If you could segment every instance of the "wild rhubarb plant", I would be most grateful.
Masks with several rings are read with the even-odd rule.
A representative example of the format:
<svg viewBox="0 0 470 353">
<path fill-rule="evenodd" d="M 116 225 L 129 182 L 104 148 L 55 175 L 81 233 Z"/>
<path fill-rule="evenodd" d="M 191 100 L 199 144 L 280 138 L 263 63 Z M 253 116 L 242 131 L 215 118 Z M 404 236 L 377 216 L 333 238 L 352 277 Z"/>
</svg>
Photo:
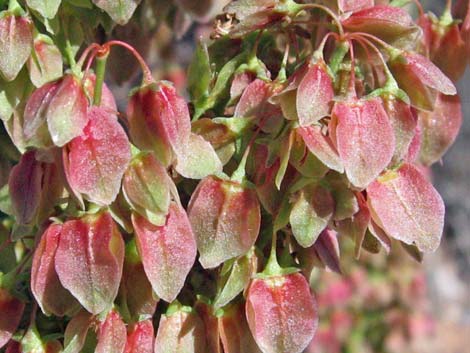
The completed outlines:
<svg viewBox="0 0 470 353">
<path fill-rule="evenodd" d="M 454 85 L 470 61 L 470 7 L 467 1 L 449 2 L 441 17 L 424 12 L 418 0 L 371 1 L 249 0 L 224 1 L 78 0 L 0 0 L 0 117 L 2 121 L 0 160 L 0 349 L 5 352 L 194 353 L 301 353 L 309 346 L 322 319 L 319 314 L 312 274 L 323 270 L 341 273 L 345 259 L 340 249 L 353 244 L 352 256 L 358 259 L 363 251 L 375 253 L 401 247 L 416 259 L 439 248 L 444 224 L 444 203 L 430 181 L 429 166 L 440 161 L 457 136 L 462 121 L 461 104 Z M 192 22 L 206 23 L 215 17 L 212 33 L 197 44 L 186 77 L 187 91 L 167 80 L 157 80 L 146 62 L 152 37 L 158 28 L 172 26 L 176 37 L 182 36 Z M 131 78 L 136 62 L 142 74 L 125 101 L 116 101 L 112 87 Z"/>
</svg>

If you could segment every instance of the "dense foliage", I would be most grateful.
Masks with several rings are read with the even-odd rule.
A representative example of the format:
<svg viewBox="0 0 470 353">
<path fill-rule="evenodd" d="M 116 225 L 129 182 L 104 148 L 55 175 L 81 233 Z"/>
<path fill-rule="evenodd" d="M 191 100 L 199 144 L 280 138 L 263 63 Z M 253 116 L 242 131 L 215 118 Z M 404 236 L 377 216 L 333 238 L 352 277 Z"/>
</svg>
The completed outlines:
<svg viewBox="0 0 470 353">
<path fill-rule="evenodd" d="M 309 346 L 322 319 L 313 293 L 323 270 L 339 273 L 364 251 L 375 253 L 400 247 L 419 262 L 424 253 L 437 250 L 444 226 L 444 203 L 431 183 L 428 167 L 439 160 L 454 141 L 462 122 L 461 105 L 454 83 L 462 75 L 470 59 L 470 8 L 468 1 L 450 2 L 441 17 L 423 12 L 419 1 L 350 1 L 238 0 L 226 4 L 222 1 L 106 0 L 0 0 L 0 117 L 3 123 L 0 139 L 0 348 L 9 353 L 57 352 L 254 353 L 301 353 Z M 149 49 L 147 41 L 163 23 L 172 25 L 176 36 L 182 36 L 193 21 L 206 22 L 216 16 L 211 38 L 198 43 L 186 77 L 190 103 L 170 81 L 157 81 L 144 60 Z M 131 54 L 142 71 L 142 83 L 130 91 L 125 113 L 120 111 L 105 76 L 122 83 L 132 77 L 133 65 L 127 65 L 122 49 Z M 319 305 L 329 305 L 322 287 Z M 419 10 L 416 19 L 407 12 L 411 7 Z M 142 48 L 142 55 L 130 43 Z"/>
</svg>

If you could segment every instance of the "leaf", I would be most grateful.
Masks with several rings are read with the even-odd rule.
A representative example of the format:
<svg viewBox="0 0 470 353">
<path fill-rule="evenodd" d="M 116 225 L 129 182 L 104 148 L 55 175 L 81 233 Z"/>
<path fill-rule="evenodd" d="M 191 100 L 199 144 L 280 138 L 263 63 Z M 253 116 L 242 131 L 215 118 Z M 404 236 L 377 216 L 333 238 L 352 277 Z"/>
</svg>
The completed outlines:
<svg viewBox="0 0 470 353">
<path fill-rule="evenodd" d="M 18 106 L 29 96 L 31 88 L 31 84 L 26 70 L 22 70 L 14 80 L 9 82 L 6 82 L 0 78 L 0 120 L 7 122 L 11 117 L 14 113 Z"/>
<path fill-rule="evenodd" d="M 48 127 L 52 140 L 56 146 L 62 147 L 70 141 L 81 134 L 89 119 L 87 113 L 87 108 L 88 102 L 79 80 L 69 73 L 61 81 L 54 95 L 51 99 L 48 105 L 46 114 Z"/>
<path fill-rule="evenodd" d="M 261 223 L 260 206 L 255 191 L 247 188 L 235 182 L 221 180 L 215 177 L 208 177 L 202 180 L 192 195 L 188 208 L 188 214 L 195 235 L 200 256 L 199 260 L 204 268 L 213 268 L 227 260 L 247 253 L 257 239 Z"/>
<path fill-rule="evenodd" d="M 206 353 L 206 343 L 204 323 L 197 314 L 190 311 L 190 308 L 185 307 L 184 310 L 177 310 L 174 312 L 161 315 L 155 342 L 155 353 L 178 353 L 182 352 L 195 353 Z"/>
<path fill-rule="evenodd" d="M 298 273 L 288 275 L 271 277 L 264 279 L 259 278 L 253 280 L 248 291 L 246 303 L 246 315 L 249 327 L 257 344 L 263 352 L 278 353 L 301 353 L 310 343 L 315 333 L 318 323 L 316 303 L 305 278 Z"/>
<path fill-rule="evenodd" d="M 436 101 L 434 111 L 430 112 L 418 111 L 418 121 L 421 129 L 422 139 L 419 158 L 422 163 L 428 166 L 440 160 L 455 140 L 462 124 L 462 107 L 458 95 L 450 96 L 439 94 Z"/>
<path fill-rule="evenodd" d="M 0 348 L 5 346 L 17 329 L 24 311 L 25 305 L 22 301 L 14 297 L 4 288 L 0 288 L 0 313 L 3 313 L 0 316 Z"/>
<path fill-rule="evenodd" d="M 78 303 L 75 299 L 61 284 L 55 268 L 55 263 L 54 259 L 59 242 L 59 238 L 62 230 L 62 226 L 58 224 L 52 224 L 46 230 L 42 236 L 40 241 L 35 251 L 31 271 L 31 290 L 42 311 L 47 315 L 52 314 L 59 316 L 69 315 L 75 311 L 78 307 Z"/>
<path fill-rule="evenodd" d="M 206 43 L 200 42 L 197 46 L 195 51 L 194 56 L 189 66 L 188 71 L 188 90 L 192 101 L 196 101 L 202 99 L 207 96 L 212 75 L 208 51 Z"/>
<path fill-rule="evenodd" d="M 292 208 L 289 219 L 294 237 L 301 246 L 306 248 L 312 246 L 316 241 L 318 237 L 326 227 L 334 211 L 334 200 L 330 192 L 321 186 L 313 185 L 302 189 L 297 196 Z"/>
<path fill-rule="evenodd" d="M 444 225 L 444 204 L 439 194 L 414 166 L 405 163 L 399 170 L 386 174 L 370 185 L 367 190 L 368 200 L 374 221 L 390 236 L 407 244 L 415 244 L 420 251 L 427 252 L 435 251 L 439 245 Z"/>
<path fill-rule="evenodd" d="M 296 101 L 297 113 L 300 126 L 308 126 L 319 121 L 322 118 L 330 114 L 330 103 L 334 97 L 333 83 L 327 71 L 325 63 L 322 61 L 309 66 L 297 89 Z"/>
<path fill-rule="evenodd" d="M 93 0 L 94 4 L 105 11 L 112 19 L 112 20 L 120 25 L 125 25 L 129 21 L 140 2 L 140 0 Z"/>
<path fill-rule="evenodd" d="M 7 82 L 8 81 L 13 81 L 17 76 L 30 55 L 33 44 L 33 26 L 32 21 L 28 18 L 8 14 L 0 18 L 0 71 Z"/>
<path fill-rule="evenodd" d="M 337 102 L 334 107 L 332 114 L 334 119 L 337 119 L 336 134 L 336 140 L 339 154 L 344 165 L 347 177 L 352 184 L 358 188 L 364 188 L 376 178 L 385 168 L 390 162 L 395 149 L 395 139 L 390 121 L 383 107 L 381 100 L 377 98 L 367 100 L 363 99 L 344 102 Z"/>
<path fill-rule="evenodd" d="M 114 201 L 119 191 L 122 178 L 131 158 L 129 141 L 125 132 L 114 115 L 99 107 L 92 107 L 88 113 L 89 121 L 82 135 L 74 139 L 68 144 L 64 153 L 65 168 L 67 179 L 74 192 L 81 194 L 88 200 L 100 205 L 109 205 Z"/>
<path fill-rule="evenodd" d="M 168 302 L 172 302 L 180 292 L 183 286 L 187 276 L 195 261 L 197 251 L 195 238 L 185 211 L 174 202 L 170 207 L 165 223 L 161 226 L 156 226 L 150 223 L 144 218 L 134 214 L 133 217 L 133 223 L 136 234 L 136 241 L 142 260 L 145 272 L 154 290 L 158 296 Z"/>
<path fill-rule="evenodd" d="M 34 10 L 38 12 L 44 17 L 50 19 L 54 18 L 56 14 L 61 3 L 61 0 L 27 0 L 26 2 L 28 6 L 29 7 Z"/>
<path fill-rule="evenodd" d="M 97 338 L 98 342 L 94 353 L 123 353 L 126 344 L 126 340 L 127 334 L 126 327 L 123 321 L 118 312 L 117 313 L 114 309 L 109 312 L 104 321 L 100 323 Z"/>
<path fill-rule="evenodd" d="M 344 170 L 343 164 L 331 140 L 328 136 L 323 135 L 319 126 L 310 126 L 308 127 L 302 127 L 297 129 L 297 131 L 302 137 L 308 149 L 323 163 L 329 168 L 342 173 Z"/>
<path fill-rule="evenodd" d="M 151 320 L 145 320 L 136 323 L 129 326 L 126 344 L 125 348 L 124 353 L 154 353 L 154 330 L 153 325 Z"/>
<path fill-rule="evenodd" d="M 245 256 L 238 258 L 234 263 L 228 275 L 225 283 L 221 291 L 217 295 L 214 301 L 214 308 L 218 309 L 226 305 L 231 301 L 248 286 L 253 271 L 252 267 L 252 263 L 251 259 L 254 255 L 250 256 L 246 255 Z"/>
<path fill-rule="evenodd" d="M 98 314 L 105 310 L 110 308 L 117 294 L 122 274 L 124 255 L 124 242 L 117 227 L 108 213 L 100 213 L 93 215 L 89 215 L 81 219 L 68 221 L 63 224 L 59 242 L 55 257 L 55 268 L 61 283 L 90 313 Z"/>
</svg>

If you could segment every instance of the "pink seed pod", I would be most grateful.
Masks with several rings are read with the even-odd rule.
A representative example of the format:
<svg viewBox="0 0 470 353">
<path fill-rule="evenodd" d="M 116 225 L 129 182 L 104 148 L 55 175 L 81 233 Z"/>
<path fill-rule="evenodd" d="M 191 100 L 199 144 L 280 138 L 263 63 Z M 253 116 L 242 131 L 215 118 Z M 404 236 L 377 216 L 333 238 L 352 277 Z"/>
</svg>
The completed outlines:
<svg viewBox="0 0 470 353">
<path fill-rule="evenodd" d="M 123 182 L 123 191 L 126 199 L 133 209 L 156 225 L 163 223 L 170 205 L 170 187 L 173 182 L 168 175 L 166 170 L 160 162 L 150 153 L 140 153 L 134 156 L 124 175 Z"/>
<path fill-rule="evenodd" d="M 67 352 L 74 353 L 80 353 L 85 343 L 89 329 L 91 328 L 94 322 L 93 316 L 84 310 L 81 310 L 78 314 L 74 315 L 67 325 L 64 335 L 64 347 Z"/>
<path fill-rule="evenodd" d="M 29 71 L 31 81 L 36 87 L 40 87 L 49 82 L 55 81 L 61 77 L 63 73 L 63 62 L 61 53 L 57 46 L 53 43 L 52 39 L 44 35 L 39 35 L 34 40 L 33 49 L 35 55 L 31 55 L 27 62 L 27 66 Z"/>
<path fill-rule="evenodd" d="M 136 324 L 129 325 L 128 330 L 127 339 L 125 348 L 124 353 L 154 353 L 154 342 L 155 338 L 153 325 L 150 319 L 134 323 Z"/>
<path fill-rule="evenodd" d="M 340 263 L 340 253 L 339 244 L 336 232 L 329 229 L 325 229 L 321 233 L 313 246 L 319 258 L 323 265 L 332 271 L 340 274 L 342 273 Z"/>
<path fill-rule="evenodd" d="M 418 23 L 423 31 L 423 43 L 426 53 L 433 63 L 442 70 L 444 74 L 451 78 L 455 83 L 463 74 L 467 64 L 467 53 L 464 39 L 459 28 L 459 24 L 453 21 L 449 23 L 444 23 L 440 21 L 433 14 L 429 13 L 424 15 L 419 18 Z"/>
<path fill-rule="evenodd" d="M 166 314 L 163 314 L 160 319 L 158 330 L 155 342 L 154 353 L 178 353 L 182 352 L 193 353 L 206 353 L 206 343 L 204 323 L 198 315 L 189 307 L 181 307 L 181 305 L 172 304 Z"/>
<path fill-rule="evenodd" d="M 103 212 L 95 214 L 90 214 L 80 219 L 68 221 L 63 224 L 55 257 L 55 268 L 61 283 L 90 313 L 98 314 L 110 307 L 117 295 L 120 281 L 122 276 L 124 253 L 124 242 L 121 235 L 110 214 Z"/>
<path fill-rule="evenodd" d="M 113 309 L 107 315 L 105 320 L 99 324 L 97 338 L 98 342 L 94 353 L 123 353 L 126 345 L 127 332 L 126 327 L 121 317 L 118 312 Z"/>
<path fill-rule="evenodd" d="M 204 323 L 206 338 L 207 346 L 206 353 L 223 353 L 222 347 L 220 341 L 220 336 L 218 324 L 218 318 L 216 317 L 215 308 L 211 305 L 207 303 L 204 299 L 198 298 L 195 304 L 194 308 Z"/>
<path fill-rule="evenodd" d="M 99 205 L 109 205 L 114 201 L 119 191 L 122 178 L 131 158 L 129 141 L 125 132 L 115 117 L 103 108 L 93 107 L 88 112 L 89 122 L 81 136 L 75 138 L 67 145 L 63 152 L 64 166 L 67 180 L 72 190 L 78 196 L 83 195 L 86 199 Z"/>
<path fill-rule="evenodd" d="M 55 145 L 61 147 L 76 137 L 80 135 L 87 124 L 89 119 L 87 113 L 88 101 L 80 80 L 72 74 L 67 74 L 60 80 L 56 91 L 48 103 L 47 108 L 46 117 L 48 129 L 52 140 Z"/>
<path fill-rule="evenodd" d="M 337 0 L 339 9 L 343 12 L 354 12 L 374 6 L 374 1 L 372 0 Z"/>
<path fill-rule="evenodd" d="M 7 289 L 0 287 L 0 348 L 6 345 L 16 331 L 22 317 L 25 306 L 23 302 L 16 298 L 11 295 Z"/>
<path fill-rule="evenodd" d="M 246 317 L 243 303 L 235 303 L 223 309 L 223 314 L 218 319 L 218 329 L 220 332 L 220 336 L 223 347 L 225 353 L 262 353 L 255 341 L 248 325 Z"/>
<path fill-rule="evenodd" d="M 193 233 L 186 213 L 182 207 L 176 203 L 172 203 L 169 208 L 169 212 L 163 225 L 159 226 L 155 226 L 143 217 L 136 214 L 133 215 L 132 220 L 136 236 L 137 247 L 141 256 L 145 272 L 154 290 L 158 296 L 168 302 L 172 302 L 180 292 L 184 284 L 186 278 L 195 261 L 197 252 L 196 241 Z"/>
<path fill-rule="evenodd" d="M 17 76 L 20 71 L 29 57 L 33 46 L 33 25 L 32 20 L 26 17 L 16 16 L 12 14 L 4 13 L 0 20 L 0 73 L 2 74 L 6 81 L 13 81 Z"/>
<path fill-rule="evenodd" d="M 355 99 L 342 102 L 338 102 L 334 105 L 332 116 L 336 123 L 336 140 L 338 151 L 345 168 L 346 174 L 350 182 L 356 187 L 362 189 L 366 187 L 370 183 L 381 173 L 390 162 L 395 149 L 395 139 L 392 127 L 389 119 L 381 101 L 378 97 L 370 99 Z"/>
<path fill-rule="evenodd" d="M 63 182 L 56 164 L 38 160 L 41 156 L 34 150 L 30 150 L 23 154 L 20 161 L 11 171 L 9 179 L 9 190 L 12 203 L 12 211 L 18 224 L 27 225 L 41 224 L 50 216 L 51 212 L 63 190 Z"/>
<path fill-rule="evenodd" d="M 395 149 L 391 163 L 393 165 L 404 159 L 409 149 L 411 143 L 416 133 L 417 119 L 415 115 L 412 111 L 410 105 L 395 97 L 390 95 L 388 96 L 382 97 L 383 106 L 392 126 L 395 138 Z"/>
<path fill-rule="evenodd" d="M 200 255 L 199 261 L 204 268 L 214 268 L 227 260 L 247 253 L 256 241 L 259 232 L 261 219 L 259 202 L 255 190 L 247 188 L 236 182 L 219 179 L 215 177 L 208 177 L 202 180 L 192 195 L 188 208 L 188 213 L 191 224 L 196 237 L 197 245 Z"/>
<path fill-rule="evenodd" d="M 281 275 L 264 278 L 257 278 L 253 280 L 248 291 L 246 302 L 246 315 L 249 327 L 257 344 L 263 353 L 301 353 L 308 345 L 314 336 L 318 323 L 316 304 L 306 280 L 299 272 L 287 275 Z"/>
<path fill-rule="evenodd" d="M 462 109 L 460 99 L 458 95 L 450 96 L 439 94 L 436 101 L 433 112 L 418 111 L 418 121 L 420 126 L 421 136 L 421 146 L 419 154 L 419 159 L 424 165 L 429 166 L 441 159 L 445 153 L 454 142 L 462 124 Z"/>
<path fill-rule="evenodd" d="M 406 92 L 410 99 L 413 106 L 419 109 L 431 111 L 433 110 L 436 97 L 439 92 L 445 95 L 455 95 L 457 92 L 455 87 L 451 80 L 437 67 L 428 59 L 418 54 L 410 52 L 403 52 L 399 55 L 394 57 L 389 64 L 391 70 L 393 75 L 400 87 Z"/>
<path fill-rule="evenodd" d="M 142 150 L 151 150 L 165 167 L 174 165 L 176 171 L 185 177 L 199 179 L 222 170 L 222 165 L 210 143 L 205 140 L 200 136 L 191 132 L 191 127 L 189 111 L 186 103 L 182 97 L 178 95 L 174 87 L 165 82 L 141 88 L 134 93 L 129 102 L 128 111 L 130 133 L 134 144 Z"/>
<path fill-rule="evenodd" d="M 350 16 L 341 21 L 342 25 L 347 31 L 356 32 L 365 32 L 387 40 L 394 40 L 395 38 L 406 37 L 406 34 L 417 31 L 417 27 L 414 23 L 413 19 L 407 11 L 399 7 L 384 5 L 377 5 L 375 6 L 367 7 L 355 12 Z"/>
<path fill-rule="evenodd" d="M 310 152 L 324 164 L 331 169 L 342 173 L 344 170 L 343 162 L 341 160 L 334 144 L 330 137 L 323 134 L 320 126 L 311 126 L 299 128 L 296 130 L 302 138 Z"/>
<path fill-rule="evenodd" d="M 427 252 L 435 251 L 439 245 L 444 225 L 444 204 L 440 196 L 429 181 L 414 166 L 405 163 L 396 171 L 391 171 L 385 174 L 371 184 L 367 189 L 367 197 L 373 220 L 390 236 L 407 244 L 415 244 L 420 251 Z"/>
<path fill-rule="evenodd" d="M 55 268 L 55 256 L 62 228 L 61 224 L 52 224 L 46 230 L 42 236 L 40 241 L 35 251 L 31 271 L 31 290 L 42 311 L 47 315 L 52 314 L 59 316 L 69 315 L 78 309 L 78 303 L 75 299 L 61 284 Z"/>
<path fill-rule="evenodd" d="M 322 60 L 317 61 L 319 62 L 309 64 L 308 68 L 297 89 L 296 102 L 296 108 L 300 126 L 310 126 L 329 114 L 331 107 L 331 102 L 334 97 L 334 93 L 332 80 L 328 73 L 326 63 Z"/>
</svg>

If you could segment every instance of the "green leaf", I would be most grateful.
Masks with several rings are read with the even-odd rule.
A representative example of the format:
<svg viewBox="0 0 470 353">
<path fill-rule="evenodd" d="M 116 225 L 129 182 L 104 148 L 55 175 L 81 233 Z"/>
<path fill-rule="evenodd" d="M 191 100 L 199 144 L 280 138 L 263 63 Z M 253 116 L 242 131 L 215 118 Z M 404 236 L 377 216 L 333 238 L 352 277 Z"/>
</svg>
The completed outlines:
<svg viewBox="0 0 470 353">
<path fill-rule="evenodd" d="M 188 88 L 190 95 L 191 99 L 195 101 L 199 100 L 207 96 L 212 74 L 209 60 L 209 56 L 206 44 L 201 42 L 197 47 L 192 61 L 189 67 L 188 72 Z"/>
<path fill-rule="evenodd" d="M 112 20 L 120 25 L 125 25 L 129 21 L 140 2 L 140 0 L 93 0 L 94 4 L 106 12 L 112 19 Z"/>
<path fill-rule="evenodd" d="M 27 0 L 27 5 L 32 9 L 38 12 L 44 17 L 50 19 L 54 17 L 55 17 L 61 2 L 61 0 Z"/>
<path fill-rule="evenodd" d="M 15 109 L 23 100 L 28 94 L 31 88 L 28 77 L 27 71 L 24 68 L 18 75 L 14 81 L 6 82 L 0 78 L 0 120 L 7 121 L 10 119 Z"/>
<path fill-rule="evenodd" d="M 13 213 L 12 208 L 11 200 L 9 192 L 8 184 L 5 184 L 0 190 L 0 211 L 8 215 L 12 216 Z"/>
</svg>

